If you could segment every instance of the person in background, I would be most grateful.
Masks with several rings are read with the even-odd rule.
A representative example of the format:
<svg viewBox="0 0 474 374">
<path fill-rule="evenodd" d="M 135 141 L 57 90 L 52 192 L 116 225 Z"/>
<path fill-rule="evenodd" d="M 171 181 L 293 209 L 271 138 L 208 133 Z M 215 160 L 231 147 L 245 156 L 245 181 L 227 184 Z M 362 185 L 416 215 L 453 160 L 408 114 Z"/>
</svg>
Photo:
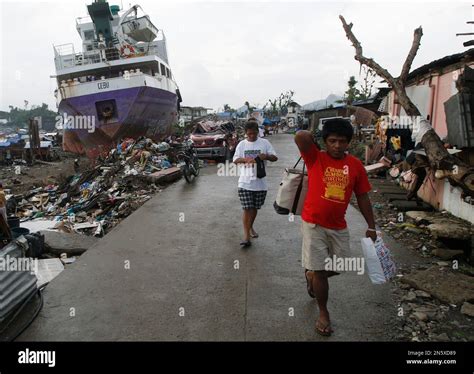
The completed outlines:
<svg viewBox="0 0 474 374">
<path fill-rule="evenodd" d="M 257 238 L 258 234 L 253 227 L 258 211 L 264 204 L 267 192 L 266 177 L 258 178 L 255 169 L 256 159 L 259 158 L 264 164 L 266 160 L 273 162 L 278 160 L 276 153 L 271 144 L 268 140 L 258 137 L 259 129 L 258 123 L 254 120 L 249 120 L 245 126 L 245 131 L 247 138 L 243 140 L 237 145 L 234 156 L 233 161 L 236 165 L 241 165 L 238 186 L 238 193 L 241 203 L 243 211 L 243 216 L 244 240 L 239 244 L 243 247 L 247 247 L 251 245 L 250 238 Z"/>
<path fill-rule="evenodd" d="M 11 152 L 12 151 L 8 150 L 6 152 L 6 163 L 8 166 L 12 165 L 12 159 Z"/>
<path fill-rule="evenodd" d="M 0 215 L 2 215 L 5 221 L 6 224 L 8 220 L 7 219 L 6 202 L 6 198 L 2 183 L 0 183 Z"/>
</svg>

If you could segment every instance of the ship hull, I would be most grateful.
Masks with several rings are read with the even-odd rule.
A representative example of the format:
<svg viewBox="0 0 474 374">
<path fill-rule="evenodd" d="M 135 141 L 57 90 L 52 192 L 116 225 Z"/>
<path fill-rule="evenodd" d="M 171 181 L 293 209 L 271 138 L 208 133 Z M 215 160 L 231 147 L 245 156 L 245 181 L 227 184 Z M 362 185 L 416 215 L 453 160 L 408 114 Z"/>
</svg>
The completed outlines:
<svg viewBox="0 0 474 374">
<path fill-rule="evenodd" d="M 69 116 L 74 119 L 80 118 L 81 122 L 64 125 L 63 146 L 65 151 L 81 154 L 86 154 L 90 157 L 96 157 L 103 152 L 111 149 L 123 138 L 135 138 L 145 136 L 159 142 L 171 133 L 172 125 L 177 122 L 177 106 L 178 98 L 176 94 L 159 88 L 143 86 L 96 93 L 68 98 L 61 100 L 58 110 L 62 116 Z M 84 125 L 84 117 L 87 122 L 87 126 Z"/>
</svg>

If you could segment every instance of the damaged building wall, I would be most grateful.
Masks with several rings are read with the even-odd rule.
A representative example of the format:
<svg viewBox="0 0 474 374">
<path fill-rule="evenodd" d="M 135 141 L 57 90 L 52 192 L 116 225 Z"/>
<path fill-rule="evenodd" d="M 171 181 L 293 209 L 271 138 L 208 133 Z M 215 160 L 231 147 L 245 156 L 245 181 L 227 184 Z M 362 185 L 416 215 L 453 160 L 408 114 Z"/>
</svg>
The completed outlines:
<svg viewBox="0 0 474 374">
<path fill-rule="evenodd" d="M 452 186 L 447 179 L 440 180 L 435 178 L 433 173 L 429 170 L 424 182 L 418 191 L 418 195 L 424 202 L 428 203 L 439 210 L 446 210 L 455 216 L 466 220 L 474 224 L 474 206 L 463 199 L 461 195 L 462 192 L 460 188 Z M 411 183 L 402 183 L 399 184 L 406 189 L 409 189 Z"/>
<path fill-rule="evenodd" d="M 463 72 L 462 68 L 452 69 L 447 69 L 441 74 L 433 73 L 426 77 L 420 78 L 408 85 L 406 89 L 407 94 L 417 107 L 425 118 L 429 118 L 432 126 L 436 132 L 442 139 L 447 136 L 447 130 L 446 117 L 444 107 L 444 103 L 452 96 L 458 92 L 455 84 L 457 77 Z M 407 115 L 399 103 L 393 90 L 389 94 L 389 100 L 388 111 L 391 116 L 400 116 Z M 474 62 L 467 65 L 474 69 Z"/>
<path fill-rule="evenodd" d="M 419 110 L 422 116 L 426 118 L 432 118 L 431 112 L 432 96 L 435 90 L 435 86 L 431 85 L 429 79 L 419 84 L 411 86 L 406 88 L 407 96 L 412 100 Z M 398 104 L 399 116 L 406 116 L 405 110 Z M 434 130 L 439 134 L 443 131 L 442 127 Z"/>
<path fill-rule="evenodd" d="M 450 66 L 446 66 L 436 71 L 429 70 L 429 72 L 417 77 L 412 77 L 411 82 L 407 88 L 407 94 L 418 108 L 423 116 L 429 119 L 434 129 L 442 140 L 448 137 L 448 128 L 444 103 L 457 93 L 456 81 L 464 69 L 457 63 Z M 440 180 L 435 178 L 432 171 L 428 170 L 425 180 L 418 192 L 418 197 L 440 210 L 445 210 L 474 224 L 474 202 L 469 199 L 465 199 L 460 189 L 451 185 L 447 179 Z M 388 111 L 390 115 L 395 116 L 406 115 L 402 107 L 397 102 L 393 89 L 389 95 Z M 460 157 L 472 165 L 474 148 L 464 148 Z M 474 62 L 468 62 L 467 66 L 474 69 Z M 410 183 L 402 183 L 403 187 L 409 189 Z"/>
</svg>

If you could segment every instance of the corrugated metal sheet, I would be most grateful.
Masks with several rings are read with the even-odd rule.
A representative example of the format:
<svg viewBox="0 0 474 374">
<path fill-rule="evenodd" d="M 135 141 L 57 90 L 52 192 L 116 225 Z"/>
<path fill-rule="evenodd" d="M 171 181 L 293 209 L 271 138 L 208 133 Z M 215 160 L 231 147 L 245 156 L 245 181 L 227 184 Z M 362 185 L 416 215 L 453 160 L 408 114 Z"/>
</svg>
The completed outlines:
<svg viewBox="0 0 474 374">
<path fill-rule="evenodd" d="M 0 269 L 0 323 L 27 298 L 37 290 L 36 284 L 37 280 L 36 276 L 29 271 L 8 271 L 8 269 Z M 12 242 L 0 250 L 0 258 L 4 259 L 9 258 L 24 258 L 24 251 L 20 245 L 15 242 Z"/>
</svg>

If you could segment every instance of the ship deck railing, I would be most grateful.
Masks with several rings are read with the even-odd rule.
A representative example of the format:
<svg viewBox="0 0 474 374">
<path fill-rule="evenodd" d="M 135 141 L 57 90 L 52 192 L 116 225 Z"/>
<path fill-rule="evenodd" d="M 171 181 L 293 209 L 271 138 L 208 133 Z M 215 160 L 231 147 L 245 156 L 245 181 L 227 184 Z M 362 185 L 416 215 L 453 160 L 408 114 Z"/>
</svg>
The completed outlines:
<svg viewBox="0 0 474 374">
<path fill-rule="evenodd" d="M 78 66 L 88 65 L 103 62 L 108 62 L 118 60 L 126 60 L 135 57 L 149 56 L 157 55 L 154 50 L 135 52 L 131 57 L 122 57 L 119 51 L 116 47 L 104 48 L 98 48 L 98 45 L 89 51 L 79 53 L 75 53 L 73 43 L 54 46 L 56 67 L 58 69 L 63 69 Z"/>
</svg>

